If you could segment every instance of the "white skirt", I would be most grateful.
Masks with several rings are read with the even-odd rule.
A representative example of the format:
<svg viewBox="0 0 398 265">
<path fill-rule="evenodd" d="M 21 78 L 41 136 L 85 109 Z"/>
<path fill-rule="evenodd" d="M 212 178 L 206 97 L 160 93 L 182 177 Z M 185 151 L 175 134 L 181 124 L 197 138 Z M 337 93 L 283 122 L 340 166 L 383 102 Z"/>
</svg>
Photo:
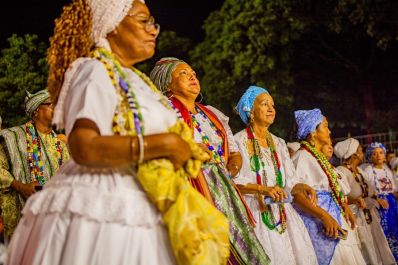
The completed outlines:
<svg viewBox="0 0 398 265">
<path fill-rule="evenodd" d="M 354 230 L 351 229 L 346 221 L 342 215 L 341 217 L 342 225 L 340 226 L 348 231 L 348 235 L 346 240 L 340 240 L 336 247 L 335 251 L 332 258 L 330 265 L 367 265 L 362 254 L 361 249 L 360 243 L 356 229 Z"/>
<path fill-rule="evenodd" d="M 11 265 L 22 264 L 36 265 L 53 264 L 65 265 L 70 264 L 78 265 L 141 264 L 175 264 L 167 233 L 161 222 L 161 216 L 150 202 L 135 181 L 133 176 L 133 172 L 127 169 L 110 169 L 102 170 L 85 168 L 72 161 L 68 161 L 46 185 L 44 190 L 35 194 L 29 198 L 23 210 L 23 216 L 14 233 L 9 246 L 7 264 Z"/>
<path fill-rule="evenodd" d="M 245 198 L 253 215 L 256 222 L 255 232 L 265 251 L 269 257 L 272 265 L 286 264 L 287 265 L 314 265 L 318 264 L 316 254 L 312 244 L 311 239 L 305 226 L 300 216 L 292 206 L 290 203 L 285 204 L 286 215 L 287 219 L 287 229 L 283 234 L 279 234 L 276 230 L 271 230 L 263 223 L 259 209 L 257 200 L 253 198 L 253 196 L 246 195 Z M 273 203 L 272 208 L 276 221 L 279 221 L 279 213 L 277 205 Z"/>
</svg>

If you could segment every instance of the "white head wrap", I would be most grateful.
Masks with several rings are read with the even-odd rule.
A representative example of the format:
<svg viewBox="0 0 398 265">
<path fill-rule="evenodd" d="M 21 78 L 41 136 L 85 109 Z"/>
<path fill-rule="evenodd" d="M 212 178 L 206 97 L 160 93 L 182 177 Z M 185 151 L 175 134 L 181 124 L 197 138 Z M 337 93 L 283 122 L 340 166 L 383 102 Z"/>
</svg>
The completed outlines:
<svg viewBox="0 0 398 265">
<path fill-rule="evenodd" d="M 393 157 L 395 158 L 391 159 L 390 164 L 389 162 L 391 169 L 395 171 L 397 169 L 398 163 L 398 157 Z"/>
<path fill-rule="evenodd" d="M 101 47 L 105 48 L 110 49 L 109 44 L 106 38 L 107 34 L 113 31 L 116 27 L 123 19 L 131 8 L 134 0 L 91 0 L 89 1 L 93 19 L 92 24 L 92 37 L 96 47 Z M 144 1 L 140 0 L 140 1 L 144 3 Z"/>
<path fill-rule="evenodd" d="M 290 149 L 295 153 L 296 152 L 300 149 L 300 145 L 301 146 L 299 142 L 289 142 L 288 144 L 287 142 L 287 147 Z"/>
<path fill-rule="evenodd" d="M 107 35 L 115 29 L 127 14 L 135 0 L 89 0 L 89 3 L 92 14 L 92 37 L 95 47 L 100 47 L 111 50 L 109 43 L 106 38 Z M 55 124 L 58 129 L 64 129 L 64 102 L 69 90 L 71 81 L 76 71 L 88 58 L 78 58 L 68 68 L 64 75 L 64 81 L 54 110 L 54 114 L 52 123 Z M 144 0 L 139 0 L 140 2 L 145 3 Z"/>
<path fill-rule="evenodd" d="M 334 148 L 334 152 L 337 158 L 344 160 L 347 159 L 353 155 L 357 150 L 360 144 L 359 145 L 359 141 L 353 138 L 349 138 L 345 140 L 337 143 Z"/>
</svg>

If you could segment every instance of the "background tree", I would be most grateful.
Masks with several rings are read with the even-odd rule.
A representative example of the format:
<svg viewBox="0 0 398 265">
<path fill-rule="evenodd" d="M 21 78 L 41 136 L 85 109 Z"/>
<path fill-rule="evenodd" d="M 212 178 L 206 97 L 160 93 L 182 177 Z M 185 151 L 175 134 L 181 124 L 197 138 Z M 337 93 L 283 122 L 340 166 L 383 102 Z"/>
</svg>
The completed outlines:
<svg viewBox="0 0 398 265">
<path fill-rule="evenodd" d="M 37 36 L 27 34 L 23 36 L 18 36 L 14 34 L 8 39 L 9 47 L 2 50 L 0 60 L 0 114 L 3 120 L 3 128 L 17 125 L 22 123 L 28 119 L 24 110 L 24 99 L 26 95 L 26 90 L 32 93 L 45 88 L 47 79 L 47 66 L 45 57 L 46 47 L 45 43 L 39 41 Z"/>
<path fill-rule="evenodd" d="M 292 138 L 293 109 L 320 107 L 331 122 L 332 128 L 336 135 L 350 132 L 361 133 L 365 128 L 369 131 L 386 130 L 388 126 L 397 126 L 396 122 L 386 119 L 380 120 L 380 115 L 372 115 L 378 111 L 388 111 L 390 120 L 398 112 L 394 102 L 397 94 L 393 84 L 397 83 L 397 42 L 398 23 L 396 19 L 398 2 L 381 0 L 328 0 L 324 1 L 308 0 L 291 1 L 287 0 L 260 0 L 246 1 L 226 0 L 220 10 L 212 13 L 205 22 L 204 27 L 206 34 L 205 40 L 197 46 L 192 55 L 192 61 L 201 74 L 202 86 L 208 98 L 209 103 L 219 107 L 229 115 L 232 115 L 232 108 L 244 90 L 252 83 L 267 87 L 275 99 L 277 110 L 277 122 L 271 129 L 283 137 Z M 242 128 L 242 124 L 232 119 L 234 129 Z"/>
<path fill-rule="evenodd" d="M 189 52 L 194 48 L 194 44 L 192 40 L 188 38 L 184 37 L 178 36 L 176 32 L 172 31 L 161 31 L 161 32 L 157 40 L 157 43 L 155 55 L 150 59 L 137 65 L 138 68 L 149 76 L 150 72 L 153 68 L 156 62 L 163 57 L 176 57 L 183 60 L 188 60 L 189 56 Z"/>
</svg>

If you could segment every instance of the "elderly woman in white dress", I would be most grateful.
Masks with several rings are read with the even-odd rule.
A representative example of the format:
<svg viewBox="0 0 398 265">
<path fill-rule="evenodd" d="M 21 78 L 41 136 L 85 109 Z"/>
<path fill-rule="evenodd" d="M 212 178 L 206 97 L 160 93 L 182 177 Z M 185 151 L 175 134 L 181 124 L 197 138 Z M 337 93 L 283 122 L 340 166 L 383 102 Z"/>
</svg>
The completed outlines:
<svg viewBox="0 0 398 265">
<path fill-rule="evenodd" d="M 292 182 L 295 178 L 295 170 L 289 155 L 285 141 L 269 132 L 269 128 L 273 123 L 276 115 L 273 99 L 266 89 L 251 85 L 242 96 L 236 108 L 247 127 L 235 135 L 235 139 L 243 159 L 243 165 L 241 170 L 234 181 L 240 184 L 241 190 L 254 216 L 256 223 L 255 232 L 269 256 L 272 264 L 318 264 L 315 252 L 310 238 L 302 220 L 288 199 L 288 195 L 293 187 L 293 194 L 305 186 Z M 268 198 L 264 203 L 264 196 Z M 315 201 L 315 193 L 312 197 Z"/>
<path fill-rule="evenodd" d="M 190 157 L 200 154 L 196 144 L 179 132 L 178 128 L 185 128 L 183 123 L 177 123 L 177 116 L 147 77 L 131 66 L 151 57 L 154 53 L 159 28 L 143 1 L 125 0 L 75 0 L 65 8 L 57 21 L 49 52 L 49 87 L 53 102 L 57 102 L 53 121 L 59 128 L 65 128 L 71 153 L 73 159 L 62 167 L 53 179 L 47 183 L 44 189 L 30 197 L 23 210 L 23 216 L 11 240 L 7 264 L 77 264 L 118 264 L 224 264 L 229 255 L 228 224 L 226 218 L 205 200 L 185 179 L 190 168 L 186 161 L 196 164 L 204 159 Z"/>
<path fill-rule="evenodd" d="M 361 249 L 364 257 L 367 264 L 394 264 L 395 261 L 381 227 L 379 221 L 380 219 L 374 206 L 376 203 L 380 205 L 387 203 L 382 199 L 374 197 L 374 191 L 367 180 L 366 174 L 359 166 L 364 160 L 364 156 L 362 148 L 358 140 L 350 138 L 337 143 L 334 148 L 335 155 L 342 161 L 342 165 L 337 168 L 342 176 L 344 182 L 350 186 L 350 192 L 347 194 L 349 206 L 356 217 L 357 230 L 362 247 Z"/>
<path fill-rule="evenodd" d="M 296 203 L 298 209 L 310 234 L 318 259 L 319 264 L 350 264 L 355 265 L 366 264 L 363 258 L 361 251 L 358 246 L 357 239 L 351 229 L 354 229 L 355 224 L 350 210 L 345 201 L 345 197 L 338 182 L 337 176 L 332 166 L 322 152 L 322 147 L 330 143 L 330 132 L 327 121 L 318 108 L 311 110 L 305 110 L 295 111 L 295 117 L 297 124 L 297 137 L 301 144 L 301 149 L 297 151 L 293 157 L 293 162 L 296 168 L 296 174 L 298 181 L 307 184 L 317 191 L 318 199 L 318 204 L 314 206 L 308 203 L 304 200 Z M 344 217 L 350 217 L 351 224 L 350 228 Z"/>
<path fill-rule="evenodd" d="M 365 176 L 369 184 L 375 191 L 375 198 L 384 199 L 387 203 L 376 205 L 380 218 L 380 222 L 396 262 L 398 262 L 398 208 L 397 199 L 398 195 L 397 191 L 398 187 L 395 186 L 394 178 L 394 174 L 386 164 L 386 148 L 382 143 L 374 142 L 369 145 L 366 151 L 366 160 L 370 163 L 364 168 Z"/>
</svg>

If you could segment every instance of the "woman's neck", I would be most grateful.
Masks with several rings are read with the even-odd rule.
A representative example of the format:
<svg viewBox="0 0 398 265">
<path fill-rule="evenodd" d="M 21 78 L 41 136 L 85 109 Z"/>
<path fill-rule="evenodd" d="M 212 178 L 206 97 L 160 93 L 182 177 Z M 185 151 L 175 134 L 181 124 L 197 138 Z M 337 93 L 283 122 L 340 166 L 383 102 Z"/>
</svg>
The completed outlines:
<svg viewBox="0 0 398 265">
<path fill-rule="evenodd" d="M 382 169 L 384 164 L 374 164 L 374 167 L 378 169 Z"/>
<path fill-rule="evenodd" d="M 195 108 L 195 100 L 189 99 L 187 99 L 178 95 L 172 95 L 176 98 L 185 106 L 188 110 L 189 111 L 194 114 L 198 113 L 197 112 Z"/>
<path fill-rule="evenodd" d="M 357 174 L 359 172 L 358 168 L 359 164 L 360 164 L 358 160 L 353 160 L 349 161 L 345 164 L 343 165 L 345 166 L 351 171 Z"/>
<path fill-rule="evenodd" d="M 266 139 L 266 138 L 268 134 L 268 128 L 267 126 L 263 126 L 256 124 L 258 123 L 253 123 L 253 125 L 252 127 L 257 139 L 263 140 Z"/>
<path fill-rule="evenodd" d="M 111 46 L 112 52 L 115 57 L 121 65 L 122 66 L 126 68 L 130 68 L 135 64 L 139 62 L 140 61 L 135 58 L 131 58 L 127 56 L 127 58 L 124 54 L 126 53 L 122 51 L 124 49 L 116 45 L 112 45 L 112 43 L 113 42 L 109 41 Z"/>
<path fill-rule="evenodd" d="M 39 121 L 35 121 L 34 124 L 35 128 L 36 126 L 37 131 L 43 134 L 47 134 L 51 132 L 52 130 L 51 124 L 47 124 Z"/>
</svg>

